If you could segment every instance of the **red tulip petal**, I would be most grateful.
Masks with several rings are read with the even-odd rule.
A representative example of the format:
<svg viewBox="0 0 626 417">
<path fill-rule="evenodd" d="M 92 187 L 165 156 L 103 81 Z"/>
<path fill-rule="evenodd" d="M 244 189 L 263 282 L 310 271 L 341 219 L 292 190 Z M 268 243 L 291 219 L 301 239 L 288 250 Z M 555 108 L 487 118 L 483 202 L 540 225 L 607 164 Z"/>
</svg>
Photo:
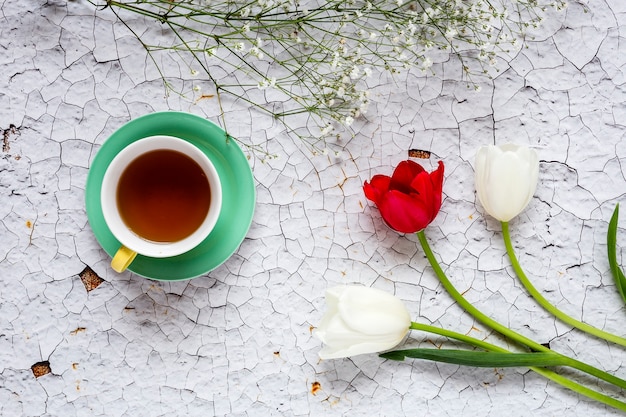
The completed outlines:
<svg viewBox="0 0 626 417">
<path fill-rule="evenodd" d="M 365 181 L 364 186 L 364 192 L 367 198 L 372 201 L 377 205 L 378 205 L 383 196 L 389 189 L 391 179 L 389 176 L 381 175 L 375 175 L 370 182 Z"/>
<path fill-rule="evenodd" d="M 399 163 L 394 172 L 391 179 L 390 188 L 392 190 L 398 190 L 407 194 L 410 193 L 410 184 L 416 176 L 425 171 L 423 167 L 414 161 L 407 160 Z"/>
<path fill-rule="evenodd" d="M 438 168 L 430 174 L 431 180 L 433 184 L 435 192 L 441 195 L 442 193 L 443 182 L 444 176 L 444 165 L 442 161 L 438 161 Z"/>
<path fill-rule="evenodd" d="M 411 184 L 411 187 L 420 194 L 422 200 L 428 209 L 429 222 L 435 218 L 441 207 L 444 166 L 441 160 L 437 169 L 431 173 L 423 173 L 414 178 Z"/>
<path fill-rule="evenodd" d="M 420 196 L 415 193 L 408 195 L 396 190 L 392 190 L 385 194 L 378 206 L 382 216 L 385 221 L 390 227 L 399 232 L 406 233 L 413 233 L 424 229 L 430 223 L 429 210 Z"/>
</svg>

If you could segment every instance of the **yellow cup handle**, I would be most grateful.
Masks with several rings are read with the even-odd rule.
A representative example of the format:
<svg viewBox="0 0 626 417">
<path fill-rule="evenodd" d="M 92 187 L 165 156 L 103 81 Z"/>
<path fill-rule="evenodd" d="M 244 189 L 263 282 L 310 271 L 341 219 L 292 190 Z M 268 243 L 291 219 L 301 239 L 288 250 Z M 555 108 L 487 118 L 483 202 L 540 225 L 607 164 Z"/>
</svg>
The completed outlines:
<svg viewBox="0 0 626 417">
<path fill-rule="evenodd" d="M 121 246 L 116 253 L 111 261 L 111 265 L 112 269 L 119 273 L 120 273 L 127 269 L 137 255 L 138 253 L 124 246 Z"/>
</svg>

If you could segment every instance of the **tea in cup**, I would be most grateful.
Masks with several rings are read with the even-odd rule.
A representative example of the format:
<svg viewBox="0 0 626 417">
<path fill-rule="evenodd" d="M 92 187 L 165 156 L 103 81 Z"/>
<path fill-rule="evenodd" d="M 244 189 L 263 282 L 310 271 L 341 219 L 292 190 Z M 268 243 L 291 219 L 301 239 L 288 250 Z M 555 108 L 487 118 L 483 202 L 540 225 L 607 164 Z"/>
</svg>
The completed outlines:
<svg viewBox="0 0 626 417">
<path fill-rule="evenodd" d="M 220 214 L 222 199 L 222 190 L 218 174 L 213 164 L 203 151 L 188 141 L 170 136 L 152 136 L 135 141 L 120 151 L 111 162 L 104 175 L 101 192 L 101 202 L 104 219 L 111 232 L 121 244 L 111 262 L 112 268 L 118 272 L 124 271 L 138 254 L 149 257 L 160 258 L 176 256 L 189 251 L 204 241 L 214 227 Z"/>
</svg>

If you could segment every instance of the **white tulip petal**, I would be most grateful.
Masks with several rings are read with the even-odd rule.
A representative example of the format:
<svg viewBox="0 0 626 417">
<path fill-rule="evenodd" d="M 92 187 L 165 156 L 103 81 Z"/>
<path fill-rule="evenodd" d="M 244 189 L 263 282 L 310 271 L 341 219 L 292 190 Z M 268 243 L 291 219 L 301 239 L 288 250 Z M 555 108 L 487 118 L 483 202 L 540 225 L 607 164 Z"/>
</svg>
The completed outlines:
<svg viewBox="0 0 626 417">
<path fill-rule="evenodd" d="M 535 192 L 537 187 L 539 161 L 536 152 L 531 149 L 512 144 L 507 144 L 499 146 L 492 146 L 482 147 L 477 153 L 475 163 L 475 184 L 479 201 L 487 213 L 498 220 L 507 222 L 519 214 L 527 206 Z"/>
<path fill-rule="evenodd" d="M 326 294 L 327 303 L 329 308 L 314 333 L 325 345 L 319 354 L 322 359 L 330 359 L 383 351 L 393 348 L 402 341 L 408 332 L 411 322 L 409 313 L 399 299 L 385 292 L 370 288 L 358 286 L 344 286 L 329 289 Z"/>
<path fill-rule="evenodd" d="M 355 330 L 366 334 L 379 335 L 400 331 L 409 327 L 411 322 L 409 314 L 402 302 L 392 295 L 383 291 L 371 288 L 354 286 L 356 287 L 350 287 L 350 291 L 346 291 L 342 296 L 339 305 L 339 313 L 348 325 Z"/>
</svg>

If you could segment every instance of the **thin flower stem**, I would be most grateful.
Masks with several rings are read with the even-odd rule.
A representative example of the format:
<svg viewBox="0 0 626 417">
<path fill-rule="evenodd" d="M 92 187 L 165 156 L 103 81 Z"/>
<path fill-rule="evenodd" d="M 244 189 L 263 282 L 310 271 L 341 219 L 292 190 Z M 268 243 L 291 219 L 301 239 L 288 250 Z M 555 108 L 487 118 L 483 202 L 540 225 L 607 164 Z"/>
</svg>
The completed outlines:
<svg viewBox="0 0 626 417">
<path fill-rule="evenodd" d="M 560 385 L 577 393 L 622 411 L 626 411 L 626 403 L 588 388 L 552 371 L 545 368 L 537 367 L 530 367 L 531 370 Z M 501 347 L 470 336 L 441 328 L 415 322 L 411 322 L 410 330 L 416 330 L 439 335 L 460 341 L 476 347 L 490 351 L 507 353 L 511 351 Z"/>
<path fill-rule="evenodd" d="M 512 266 L 521 282 L 532 297 L 546 310 L 565 323 L 594 336 L 626 347 L 626 339 L 602 330 L 588 324 L 579 321 L 568 315 L 560 310 L 546 299 L 541 294 L 532 284 L 522 269 L 515 254 L 510 237 L 508 222 L 502 222 L 503 239 L 506 247 L 507 253 L 510 259 Z"/>
<path fill-rule="evenodd" d="M 544 352 L 553 352 L 568 358 L 569 366 L 612 384 L 621 388 L 626 389 L 626 381 L 620 378 L 585 363 L 558 353 L 512 330 L 487 316 L 467 301 L 448 279 L 435 257 L 427 241 L 423 230 L 417 233 L 420 243 L 432 267 L 443 286 L 456 302 L 470 314 L 475 318 L 499 333 L 515 342 L 528 348 L 533 351 Z"/>
<path fill-rule="evenodd" d="M 416 330 L 435 334 L 446 337 L 466 343 L 476 347 L 495 352 L 510 352 L 509 350 L 482 340 L 460 333 L 430 325 L 415 322 L 411 322 L 410 330 Z"/>
</svg>

